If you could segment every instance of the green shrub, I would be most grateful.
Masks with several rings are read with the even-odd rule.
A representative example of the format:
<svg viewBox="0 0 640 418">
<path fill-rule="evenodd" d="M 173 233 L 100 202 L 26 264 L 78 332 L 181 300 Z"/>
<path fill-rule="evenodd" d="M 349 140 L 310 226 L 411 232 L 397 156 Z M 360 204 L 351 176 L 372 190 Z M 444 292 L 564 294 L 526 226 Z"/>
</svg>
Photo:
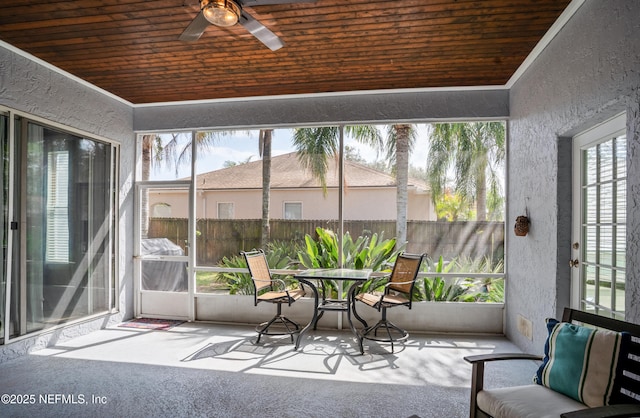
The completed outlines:
<svg viewBox="0 0 640 418">
<path fill-rule="evenodd" d="M 265 250 L 265 255 L 270 269 L 287 269 L 296 264 L 295 256 L 300 250 L 300 246 L 294 243 L 276 241 L 268 244 Z M 239 273 L 219 272 L 216 277 L 216 282 L 227 284 L 230 294 L 248 295 L 253 294 L 254 289 L 250 275 L 247 273 Z M 233 268 L 247 268 L 246 262 L 242 254 L 230 257 L 224 257 L 218 265 L 222 267 Z M 292 276 L 280 277 L 284 280 L 287 286 L 291 286 L 294 281 Z"/>
<path fill-rule="evenodd" d="M 489 257 L 472 258 L 464 256 L 458 257 L 446 263 L 441 255 L 436 264 L 429 258 L 423 265 L 422 270 L 440 273 L 461 273 L 462 277 L 451 279 L 439 276 L 418 279 L 413 297 L 414 301 L 504 302 L 504 279 L 482 279 L 464 278 L 464 272 L 483 273 L 501 273 L 503 269 L 502 260 L 495 265 Z M 339 256 L 337 236 L 332 230 L 316 227 L 317 240 L 307 234 L 304 246 L 294 242 L 276 241 L 268 244 L 265 253 L 269 267 L 273 269 L 326 268 L 337 268 Z M 395 249 L 396 239 L 384 239 L 382 235 L 360 236 L 354 241 L 348 232 L 343 235 L 342 250 L 344 268 L 367 269 L 390 272 L 397 255 L 403 248 Z M 248 273 L 221 273 L 216 274 L 216 282 L 224 284 L 229 288 L 230 294 L 241 294 L 248 295 L 253 293 L 253 284 Z M 240 255 L 230 257 L 224 257 L 218 266 L 233 268 L 246 268 L 245 259 Z M 388 280 L 384 277 L 378 277 L 365 282 L 359 291 L 364 292 L 380 288 Z M 324 282 L 327 297 L 337 297 L 340 287 L 337 282 Z M 345 281 L 342 285 L 342 297 L 346 299 L 346 293 L 353 281 Z M 281 277 L 289 287 L 296 282 L 292 276 Z"/>
<path fill-rule="evenodd" d="M 398 252 L 394 250 L 396 242 L 395 238 L 385 240 L 375 232 L 371 237 L 360 236 L 354 241 L 348 232 L 344 234 L 342 243 L 343 267 L 355 269 L 370 269 L 377 272 L 382 269 L 384 265 L 394 259 Z M 337 268 L 339 264 L 338 240 L 334 232 L 330 230 L 318 227 L 316 231 L 318 238 L 317 242 L 309 235 L 305 235 L 305 248 L 297 254 L 300 262 L 305 268 Z"/>
<path fill-rule="evenodd" d="M 360 269 L 370 269 L 374 271 L 380 271 L 392 264 L 399 252 L 395 249 L 396 239 L 384 239 L 382 233 L 380 237 L 375 233 L 370 237 L 360 236 L 354 241 L 348 232 L 344 234 L 342 242 L 343 268 Z M 337 268 L 339 264 L 338 239 L 333 231 L 318 227 L 316 231 L 318 238 L 317 243 L 308 233 L 305 237 L 305 249 L 298 254 L 299 261 L 305 268 Z M 338 297 L 340 286 L 334 281 L 323 281 L 324 291 L 330 293 L 326 297 Z M 346 293 L 353 282 L 344 280 L 341 297 L 346 298 Z M 372 284 L 376 285 L 379 281 L 368 280 L 362 287 L 362 291 L 367 291 Z"/>
</svg>

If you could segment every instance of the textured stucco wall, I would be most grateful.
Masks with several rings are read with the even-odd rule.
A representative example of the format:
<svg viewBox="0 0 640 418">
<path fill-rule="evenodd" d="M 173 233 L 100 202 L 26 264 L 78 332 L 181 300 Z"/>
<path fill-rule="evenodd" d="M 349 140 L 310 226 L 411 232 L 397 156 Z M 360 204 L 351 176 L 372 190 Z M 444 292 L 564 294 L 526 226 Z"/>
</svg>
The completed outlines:
<svg viewBox="0 0 640 418">
<path fill-rule="evenodd" d="M 130 106 L 90 88 L 17 53 L 0 44 L 0 105 L 36 116 L 101 137 L 120 143 L 120 163 L 121 171 L 119 204 L 120 202 L 120 254 L 119 265 L 120 287 L 120 311 L 116 318 L 104 318 L 49 332 L 0 347 L 0 362 L 33 349 L 46 346 L 49 341 L 70 338 L 101 327 L 109 320 L 114 321 L 123 316 L 131 317 L 133 313 L 132 256 L 133 234 L 133 185 L 134 147 L 133 112 Z"/>
<path fill-rule="evenodd" d="M 483 118 L 504 119 L 509 115 L 508 91 L 504 89 L 488 89 L 484 90 L 452 91 L 434 91 L 378 94 L 362 94 L 329 96 L 272 98 L 268 100 L 239 100 L 204 103 L 137 107 L 134 112 L 136 131 L 156 131 L 166 129 L 177 129 L 281 126 L 348 123 L 349 122 L 363 122 L 379 123 L 405 121 L 453 120 Z"/>
<path fill-rule="evenodd" d="M 530 234 L 524 238 L 511 235 L 507 247 L 508 290 L 506 331 L 508 336 L 523 349 L 541 353 L 546 335 L 543 319 L 560 315 L 562 308 L 570 303 L 570 272 L 568 261 L 571 255 L 571 136 L 622 111 L 628 111 L 628 192 L 627 319 L 640 323 L 640 268 L 638 243 L 640 238 L 638 205 L 640 193 L 638 90 L 640 86 L 640 37 L 640 2 L 633 0 L 587 0 L 538 58 L 510 90 L 510 100 L 508 186 L 509 207 L 507 225 L 513 225 L 517 216 L 527 208 L 532 222 Z M 518 313 L 534 323 L 534 340 L 530 341 L 521 335 L 516 328 Z"/>
</svg>

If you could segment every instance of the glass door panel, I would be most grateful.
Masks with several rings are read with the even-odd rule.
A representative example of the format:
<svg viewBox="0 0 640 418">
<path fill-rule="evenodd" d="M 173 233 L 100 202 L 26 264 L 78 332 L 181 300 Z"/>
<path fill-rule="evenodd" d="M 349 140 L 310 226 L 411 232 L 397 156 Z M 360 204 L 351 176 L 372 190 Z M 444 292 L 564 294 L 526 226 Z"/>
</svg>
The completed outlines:
<svg viewBox="0 0 640 418">
<path fill-rule="evenodd" d="M 105 142 L 90 139 L 7 112 L 0 115 L 0 169 L 2 173 L 2 219 L 0 226 L 2 241 L 0 295 L 0 336 L 4 343 L 13 338 L 93 315 L 107 312 L 115 306 L 115 205 L 117 169 L 117 147 Z"/>
<path fill-rule="evenodd" d="M 4 340 L 6 319 L 5 318 L 6 312 L 7 268 L 6 262 L 8 254 L 8 233 L 9 229 L 8 216 L 9 175 L 9 124 L 8 115 L 4 114 L 0 114 L 0 170 L 2 181 L 2 187 L 0 190 L 0 199 L 2 203 L 2 219 L 0 222 L 0 239 L 2 243 L 2 251 L 0 254 L 0 344 Z"/>
<path fill-rule="evenodd" d="M 187 214 L 189 205 L 189 182 L 173 182 L 160 184 L 138 186 L 138 199 L 140 203 L 136 205 L 139 228 L 137 228 L 138 245 L 136 261 L 138 274 L 139 303 L 137 307 L 137 314 L 143 316 L 189 318 L 189 244 L 187 239 L 190 221 L 177 215 L 183 211 Z"/>
<path fill-rule="evenodd" d="M 112 167 L 110 161 L 112 149 L 109 145 L 71 135 L 35 124 L 29 123 L 27 128 L 26 171 L 23 220 L 26 225 L 26 281 L 26 328 L 28 332 L 91 314 L 108 310 L 111 279 L 111 235 L 113 220 L 111 212 Z"/>
<path fill-rule="evenodd" d="M 578 257 L 573 269 L 573 306 L 604 315 L 624 319 L 625 305 L 626 209 L 626 158 L 625 115 L 623 114 L 574 138 L 574 166 L 576 173 L 574 208 L 574 256 Z"/>
</svg>

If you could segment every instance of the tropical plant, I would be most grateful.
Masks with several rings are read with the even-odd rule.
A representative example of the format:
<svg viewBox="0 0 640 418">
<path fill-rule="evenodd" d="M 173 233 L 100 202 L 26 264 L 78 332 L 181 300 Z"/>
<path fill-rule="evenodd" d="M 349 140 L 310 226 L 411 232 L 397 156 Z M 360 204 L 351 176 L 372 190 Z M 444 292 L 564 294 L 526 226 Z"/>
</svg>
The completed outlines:
<svg viewBox="0 0 640 418">
<path fill-rule="evenodd" d="M 460 256 L 446 263 L 441 255 L 435 264 L 429 260 L 423 265 L 423 270 L 439 273 L 461 273 L 461 278 L 449 279 L 441 276 L 420 278 L 412 298 L 416 301 L 504 302 L 504 279 L 489 279 L 479 280 L 463 277 L 465 272 L 499 273 L 503 271 L 502 260 L 494 264 L 490 257 L 473 258 L 466 256 Z M 333 231 L 319 227 L 316 228 L 317 240 L 307 234 L 303 245 L 293 241 L 275 241 L 268 244 L 264 251 L 270 269 L 327 268 L 337 268 L 339 264 L 338 239 Z M 386 239 L 376 234 L 369 236 L 360 236 L 354 241 L 349 233 L 345 233 L 342 241 L 343 267 L 348 268 L 390 272 L 397 256 L 403 248 L 395 250 L 396 239 Z M 214 281 L 229 289 L 230 294 L 248 295 L 253 293 L 253 284 L 248 273 L 221 272 L 216 274 Z M 346 298 L 346 293 L 353 282 L 345 281 L 341 287 L 335 282 L 323 282 L 324 287 L 319 290 L 329 297 L 338 297 L 342 288 L 341 298 Z M 229 268 L 247 268 L 243 256 L 223 257 L 218 266 Z M 365 292 L 380 288 L 388 279 L 383 276 L 377 276 L 362 284 L 359 291 Z M 293 286 L 296 282 L 292 274 L 282 277 L 287 286 Z"/>
<path fill-rule="evenodd" d="M 500 168 L 504 165 L 505 155 L 505 125 L 501 122 L 473 122 L 469 123 L 451 123 L 435 124 L 430 136 L 429 145 L 429 157 L 427 163 L 427 173 L 434 203 L 437 204 L 444 194 L 448 183 L 448 174 L 452 169 L 455 174 L 455 184 L 454 191 L 470 203 L 475 201 L 478 220 L 487 220 L 487 198 L 488 192 L 490 197 L 489 202 L 495 207 L 490 207 L 490 212 L 496 213 L 497 206 L 502 202 L 502 194 L 500 182 Z"/>
<path fill-rule="evenodd" d="M 455 221 L 472 219 L 475 215 L 475 211 L 472 211 L 467 201 L 457 194 L 453 194 L 447 191 L 435 204 L 436 208 L 436 215 L 439 220 L 445 220 L 450 222 Z"/>
<path fill-rule="evenodd" d="M 420 297 L 424 300 L 443 301 L 478 302 L 504 302 L 504 279 L 498 278 L 481 279 L 465 278 L 463 274 L 467 272 L 482 273 L 493 273 L 498 274 L 503 272 L 503 261 L 494 262 L 491 257 L 480 257 L 474 258 L 462 255 L 453 259 L 446 264 L 441 256 L 433 268 L 437 273 L 460 273 L 460 277 L 450 281 L 443 277 L 425 278 L 422 285 Z"/>
<path fill-rule="evenodd" d="M 489 282 L 486 286 L 487 288 L 487 292 L 486 297 L 482 301 L 490 302 L 501 303 L 505 301 L 505 283 L 503 278 L 499 279 L 494 279 Z"/>
<path fill-rule="evenodd" d="M 473 286 L 474 291 L 468 293 L 474 297 L 472 301 L 489 302 L 504 302 L 504 278 L 489 278 L 481 280 L 475 280 Z M 502 273 L 504 270 L 504 261 L 501 259 L 496 262 L 489 256 L 475 258 L 467 257 L 459 257 L 456 261 L 458 271 L 472 271 L 480 273 Z"/>
<path fill-rule="evenodd" d="M 417 300 L 434 301 L 462 301 L 466 299 L 466 294 L 470 286 L 469 282 L 463 279 L 457 279 L 452 282 L 440 276 L 434 277 L 424 277 L 418 289 L 418 295 L 413 295 Z M 435 266 L 435 273 L 449 273 L 454 267 L 456 263 L 449 263 L 445 264 L 442 256 L 440 256 L 438 262 Z"/>
<path fill-rule="evenodd" d="M 318 237 L 317 243 L 309 234 L 305 235 L 305 249 L 297 255 L 299 260 L 305 268 L 337 268 L 342 253 L 343 268 L 380 270 L 392 258 L 398 253 L 394 250 L 396 239 L 384 239 L 382 233 L 379 238 L 376 232 L 371 237 L 360 236 L 354 241 L 347 231 L 343 236 L 341 254 L 339 252 L 339 245 L 337 237 L 333 231 L 319 227 L 315 230 Z"/>
<path fill-rule="evenodd" d="M 370 269 L 374 271 L 382 270 L 392 263 L 398 253 L 394 248 L 396 244 L 396 239 L 384 239 L 381 233 L 380 237 L 375 233 L 370 237 L 360 236 L 354 241 L 347 231 L 342 238 L 342 250 L 343 268 L 364 269 Z M 317 243 L 309 234 L 305 235 L 305 249 L 298 254 L 299 263 L 308 268 L 337 268 L 339 264 L 339 245 L 337 237 L 333 231 L 319 227 L 315 229 L 318 237 Z M 337 296 L 339 286 L 332 282 L 323 282 L 324 290 Z M 344 281 L 343 292 L 350 287 L 352 281 Z M 373 281 L 369 281 L 362 286 L 362 290 L 366 291 Z M 347 296 L 343 293 L 342 297 Z"/>
</svg>

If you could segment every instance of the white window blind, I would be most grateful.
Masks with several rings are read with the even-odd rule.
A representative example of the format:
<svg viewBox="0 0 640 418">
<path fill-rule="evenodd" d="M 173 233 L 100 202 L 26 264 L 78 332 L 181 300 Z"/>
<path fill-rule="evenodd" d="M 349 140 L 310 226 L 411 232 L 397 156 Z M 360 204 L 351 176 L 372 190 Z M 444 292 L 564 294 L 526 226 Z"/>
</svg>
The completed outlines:
<svg viewBox="0 0 640 418">
<path fill-rule="evenodd" d="M 46 243 L 46 260 L 49 262 L 69 262 L 69 198 L 68 194 L 69 184 L 69 155 L 67 151 L 53 151 L 48 154 L 47 185 L 47 197 L 46 206 L 47 210 Z"/>
</svg>

